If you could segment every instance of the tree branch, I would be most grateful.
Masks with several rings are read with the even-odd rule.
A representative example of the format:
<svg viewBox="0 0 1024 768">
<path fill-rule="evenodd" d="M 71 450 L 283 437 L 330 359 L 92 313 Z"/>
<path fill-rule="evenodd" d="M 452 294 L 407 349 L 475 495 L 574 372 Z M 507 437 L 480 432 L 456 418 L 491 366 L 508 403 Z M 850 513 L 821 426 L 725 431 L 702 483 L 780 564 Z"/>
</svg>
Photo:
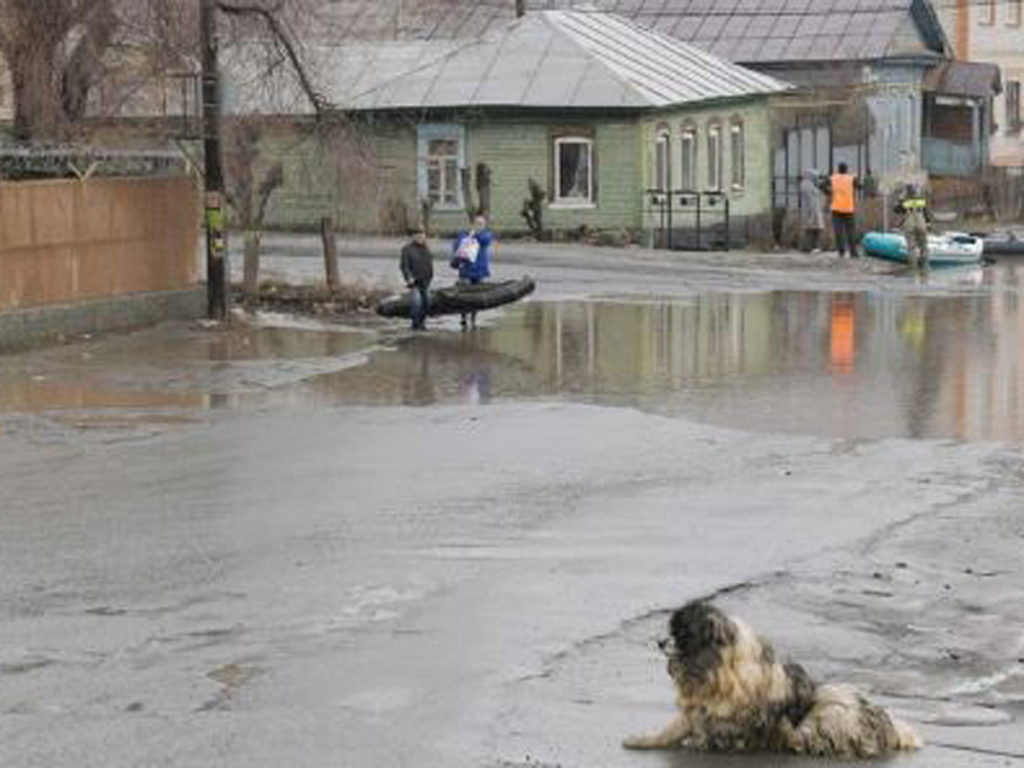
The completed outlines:
<svg viewBox="0 0 1024 768">
<path fill-rule="evenodd" d="M 324 95 L 315 88 L 309 75 L 301 61 L 292 41 L 286 33 L 277 15 L 283 4 L 281 0 L 277 0 L 272 8 L 254 4 L 239 4 L 224 2 L 217 3 L 219 10 L 230 16 L 258 16 L 262 18 L 270 30 L 277 44 L 283 49 L 299 79 L 302 90 L 311 103 L 319 119 L 327 112 L 333 111 L 334 107 Z"/>
<path fill-rule="evenodd" d="M 103 55 L 112 42 L 119 20 L 114 11 L 111 0 L 97 0 L 89 5 L 79 23 L 85 26 L 83 33 L 71 54 L 62 74 L 61 95 L 65 118 L 74 123 L 80 121 L 85 115 L 90 90 L 103 73 Z"/>
</svg>

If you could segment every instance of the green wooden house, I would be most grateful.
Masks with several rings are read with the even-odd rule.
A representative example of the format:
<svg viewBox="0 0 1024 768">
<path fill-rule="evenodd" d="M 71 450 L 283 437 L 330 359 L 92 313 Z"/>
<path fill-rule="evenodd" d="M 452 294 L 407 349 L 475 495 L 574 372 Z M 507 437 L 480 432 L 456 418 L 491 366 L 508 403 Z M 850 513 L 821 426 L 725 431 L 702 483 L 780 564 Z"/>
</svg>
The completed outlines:
<svg viewBox="0 0 1024 768">
<path fill-rule="evenodd" d="M 675 246 L 708 244 L 691 236 L 699 223 L 707 233 L 721 228 L 727 208 L 733 240 L 742 240 L 753 222 L 768 218 L 771 202 L 771 111 L 773 97 L 789 89 L 785 83 L 710 55 L 700 49 L 637 26 L 616 15 L 586 11 L 534 11 L 488 37 L 421 50 L 421 60 L 402 73 L 363 83 L 366 87 L 341 97 L 361 137 L 359 151 L 348 149 L 348 164 L 293 148 L 289 187 L 271 205 L 269 224 L 302 226 L 303 211 L 320 211 L 328 200 L 341 229 L 359 232 L 401 229 L 427 216 L 434 232 L 449 232 L 466 225 L 468 208 L 480 204 L 480 186 L 490 189 L 488 207 L 494 227 L 505 234 L 528 230 L 522 211 L 532 181 L 543 192 L 542 225 L 553 234 L 581 230 L 651 236 Z"/>
</svg>

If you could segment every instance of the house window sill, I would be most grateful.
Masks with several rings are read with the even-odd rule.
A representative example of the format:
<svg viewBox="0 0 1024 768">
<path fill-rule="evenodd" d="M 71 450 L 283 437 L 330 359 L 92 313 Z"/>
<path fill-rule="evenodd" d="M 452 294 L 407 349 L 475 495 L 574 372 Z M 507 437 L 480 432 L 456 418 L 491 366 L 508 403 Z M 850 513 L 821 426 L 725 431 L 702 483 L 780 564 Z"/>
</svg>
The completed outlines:
<svg viewBox="0 0 1024 768">
<path fill-rule="evenodd" d="M 549 205 L 549 208 L 554 210 L 565 209 L 569 210 L 573 209 L 578 210 L 596 209 L 597 207 L 596 203 L 579 201 L 580 202 L 568 201 L 556 201 Z"/>
</svg>

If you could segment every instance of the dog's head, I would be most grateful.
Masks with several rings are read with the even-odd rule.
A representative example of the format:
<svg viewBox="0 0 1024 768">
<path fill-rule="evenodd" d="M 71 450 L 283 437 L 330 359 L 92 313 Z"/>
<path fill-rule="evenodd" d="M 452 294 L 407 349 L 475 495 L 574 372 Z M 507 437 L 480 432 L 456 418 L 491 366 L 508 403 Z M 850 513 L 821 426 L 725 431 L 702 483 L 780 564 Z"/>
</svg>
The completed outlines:
<svg viewBox="0 0 1024 768">
<path fill-rule="evenodd" d="M 668 673 L 680 685 L 697 685 L 708 679 L 709 675 L 721 664 L 723 651 L 736 642 L 738 627 L 729 617 L 707 602 L 694 601 L 675 611 L 669 620 L 669 637 L 659 642 L 659 646 L 668 658 Z"/>
</svg>

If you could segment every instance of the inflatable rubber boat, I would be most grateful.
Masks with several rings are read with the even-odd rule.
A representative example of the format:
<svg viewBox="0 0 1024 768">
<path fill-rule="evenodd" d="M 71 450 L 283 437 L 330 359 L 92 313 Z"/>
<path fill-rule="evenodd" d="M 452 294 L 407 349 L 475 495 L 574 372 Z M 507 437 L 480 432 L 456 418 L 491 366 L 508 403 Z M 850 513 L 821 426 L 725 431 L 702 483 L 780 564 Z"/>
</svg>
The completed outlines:
<svg viewBox="0 0 1024 768">
<path fill-rule="evenodd" d="M 1004 231 L 1006 232 L 991 233 L 983 236 L 984 246 L 984 255 L 989 256 L 1024 256 L 1024 233 L 1013 231 Z"/>
<path fill-rule="evenodd" d="M 496 307 L 516 301 L 533 292 L 535 284 L 532 278 L 525 276 L 517 280 L 486 282 L 475 285 L 456 285 L 448 287 L 430 290 L 428 314 L 434 316 L 475 312 Z M 376 307 L 377 314 L 386 317 L 409 317 L 412 303 L 409 291 L 383 300 Z"/>
<path fill-rule="evenodd" d="M 969 234 L 951 232 L 940 234 L 929 234 L 929 264 L 938 266 L 976 264 L 982 262 L 984 250 L 984 240 Z M 869 232 L 862 237 L 861 245 L 865 253 L 873 257 L 905 263 L 909 262 L 906 238 L 901 234 L 895 233 Z"/>
</svg>

